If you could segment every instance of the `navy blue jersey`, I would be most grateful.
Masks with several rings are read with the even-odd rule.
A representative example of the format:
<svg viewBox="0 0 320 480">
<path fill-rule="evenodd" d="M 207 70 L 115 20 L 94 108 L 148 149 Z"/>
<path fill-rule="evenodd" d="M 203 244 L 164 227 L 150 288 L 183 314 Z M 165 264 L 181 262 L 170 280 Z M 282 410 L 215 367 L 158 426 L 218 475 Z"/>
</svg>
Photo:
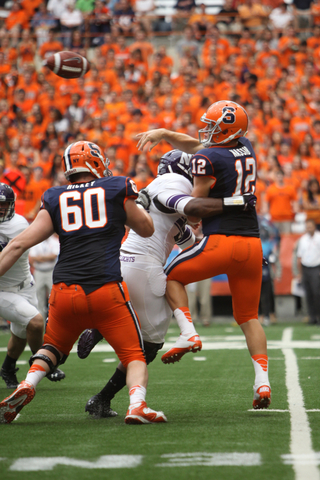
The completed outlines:
<svg viewBox="0 0 320 480">
<path fill-rule="evenodd" d="M 246 193 L 254 193 L 256 181 L 256 158 L 252 145 L 248 139 L 241 137 L 236 147 L 216 146 L 202 149 L 194 155 L 191 161 L 192 169 L 192 174 L 197 177 L 208 176 L 213 178 L 214 184 L 209 193 L 209 197 L 214 198 L 229 197 Z M 202 219 L 204 235 L 219 234 L 259 237 L 259 227 L 256 212 L 252 210 L 242 211 L 235 209 L 234 211 L 224 212 L 222 214 Z"/>
<path fill-rule="evenodd" d="M 130 178 L 117 176 L 97 179 L 88 183 L 80 183 L 59 187 L 52 187 L 43 194 L 41 207 L 47 210 L 51 217 L 55 232 L 59 235 L 60 245 L 60 253 L 53 274 L 53 284 L 62 282 L 68 285 L 77 284 L 81 286 L 87 294 L 99 288 L 107 282 L 122 281 L 119 257 L 119 251 L 125 231 L 126 214 L 124 208 L 125 201 L 129 198 L 135 199 L 138 195 L 134 182 Z"/>
</svg>

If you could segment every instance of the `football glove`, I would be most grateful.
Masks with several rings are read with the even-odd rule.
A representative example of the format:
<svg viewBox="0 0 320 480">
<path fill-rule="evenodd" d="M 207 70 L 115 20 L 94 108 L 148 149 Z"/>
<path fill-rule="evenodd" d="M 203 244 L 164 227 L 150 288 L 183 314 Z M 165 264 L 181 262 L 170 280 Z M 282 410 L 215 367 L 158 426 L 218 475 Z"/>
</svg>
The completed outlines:
<svg viewBox="0 0 320 480">
<path fill-rule="evenodd" d="M 247 193 L 243 195 L 243 196 L 245 204 L 243 209 L 244 211 L 249 210 L 254 210 L 256 206 L 257 198 L 254 194 L 248 193 Z"/>
<path fill-rule="evenodd" d="M 151 200 L 149 195 L 147 189 L 141 189 L 138 194 L 138 198 L 135 201 L 137 205 L 141 205 L 144 209 L 148 211 L 150 206 Z"/>
</svg>

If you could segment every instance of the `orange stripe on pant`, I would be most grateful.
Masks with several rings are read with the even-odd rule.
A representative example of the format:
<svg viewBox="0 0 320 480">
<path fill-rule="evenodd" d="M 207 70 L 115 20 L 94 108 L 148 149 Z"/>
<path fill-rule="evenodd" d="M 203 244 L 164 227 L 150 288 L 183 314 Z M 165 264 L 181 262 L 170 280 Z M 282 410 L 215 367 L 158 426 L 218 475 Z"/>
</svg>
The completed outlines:
<svg viewBox="0 0 320 480">
<path fill-rule="evenodd" d="M 67 286 L 63 283 L 53 285 L 49 301 L 49 313 L 44 342 L 51 344 L 67 356 L 83 330 L 89 328 L 97 328 L 114 350 L 125 367 L 133 360 L 145 361 L 143 350 L 143 342 L 140 330 L 139 320 L 132 307 L 128 306 L 129 294 L 125 283 L 110 282 L 87 296 L 80 285 Z"/>
<path fill-rule="evenodd" d="M 199 243 L 181 252 L 172 262 L 167 269 L 167 280 L 175 280 L 185 285 L 222 274 L 227 274 L 232 297 L 234 318 L 239 325 L 251 319 L 258 318 L 258 311 L 261 287 L 262 273 L 262 248 L 260 239 L 251 237 L 216 235 L 207 236 Z"/>
</svg>

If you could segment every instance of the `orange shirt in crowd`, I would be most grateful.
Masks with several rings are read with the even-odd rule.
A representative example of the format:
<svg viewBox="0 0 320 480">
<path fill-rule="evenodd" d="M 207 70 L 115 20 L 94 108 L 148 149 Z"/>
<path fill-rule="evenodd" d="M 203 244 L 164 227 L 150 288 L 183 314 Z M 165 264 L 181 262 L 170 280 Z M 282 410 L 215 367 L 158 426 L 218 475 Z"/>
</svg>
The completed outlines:
<svg viewBox="0 0 320 480">
<path fill-rule="evenodd" d="M 269 204 L 269 210 L 271 217 L 271 221 L 292 221 L 294 217 L 294 212 L 292 206 L 292 202 L 297 200 L 297 194 L 296 190 L 293 185 L 288 185 L 280 186 L 273 184 L 267 188 L 266 193 L 265 199 Z"/>
<path fill-rule="evenodd" d="M 25 11 L 21 9 L 21 10 L 16 11 L 12 11 L 5 20 L 5 25 L 7 30 L 11 30 L 14 26 L 20 25 L 22 29 L 24 29 L 28 28 L 29 24 L 27 15 Z"/>
</svg>

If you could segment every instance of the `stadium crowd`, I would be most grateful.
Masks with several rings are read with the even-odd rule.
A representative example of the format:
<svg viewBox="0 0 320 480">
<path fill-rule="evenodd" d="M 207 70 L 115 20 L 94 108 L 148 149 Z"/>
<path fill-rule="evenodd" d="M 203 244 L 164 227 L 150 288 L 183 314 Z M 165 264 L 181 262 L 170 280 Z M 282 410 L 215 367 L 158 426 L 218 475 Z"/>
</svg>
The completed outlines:
<svg viewBox="0 0 320 480">
<path fill-rule="evenodd" d="M 168 48 L 159 40 L 164 20 L 153 15 L 155 3 L 124 0 L 104 2 L 97 0 L 59 1 L 15 0 L 7 10 L 2 8 L 0 35 L 0 181 L 11 185 L 17 195 L 16 209 L 30 221 L 34 219 L 39 207 L 41 195 L 48 187 L 65 183 L 60 163 L 61 154 L 69 143 L 78 140 L 89 140 L 101 145 L 110 161 L 114 175 L 131 175 L 140 189 L 147 185 L 156 174 L 159 157 L 171 147 L 163 142 L 149 152 L 139 152 L 135 134 L 149 129 L 162 127 L 186 133 L 197 138 L 199 130 L 203 125 L 199 120 L 210 104 L 222 99 L 229 99 L 245 106 L 250 118 L 249 137 L 257 154 L 258 166 L 257 197 L 258 213 L 267 215 L 283 234 L 289 232 L 296 213 L 303 212 L 320 227 L 320 77 L 319 67 L 320 47 L 320 1 L 313 0 L 306 11 L 275 0 L 267 2 L 227 0 L 219 15 L 207 15 L 205 5 L 195 7 L 195 2 L 177 2 L 176 13 L 169 27 L 177 40 Z M 70 80 L 60 78 L 43 65 L 43 61 L 53 53 L 68 49 L 90 58 L 91 70 L 84 78 Z"/>
</svg>

